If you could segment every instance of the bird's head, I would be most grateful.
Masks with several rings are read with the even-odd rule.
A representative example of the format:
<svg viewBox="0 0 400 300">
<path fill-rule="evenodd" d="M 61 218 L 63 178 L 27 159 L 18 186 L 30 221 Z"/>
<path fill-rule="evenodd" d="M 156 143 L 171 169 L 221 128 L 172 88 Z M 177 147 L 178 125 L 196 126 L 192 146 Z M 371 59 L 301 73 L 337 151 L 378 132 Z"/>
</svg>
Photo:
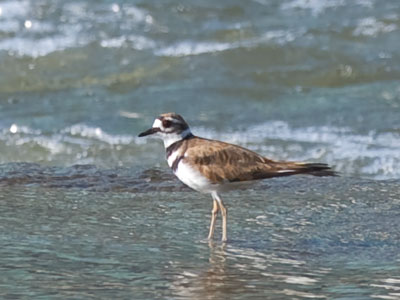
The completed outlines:
<svg viewBox="0 0 400 300">
<path fill-rule="evenodd" d="M 165 113 L 156 118 L 151 128 L 139 134 L 139 137 L 156 134 L 159 137 L 163 139 L 166 148 L 172 144 L 187 137 L 192 135 L 189 127 L 185 120 L 178 114 L 174 113 Z"/>
</svg>

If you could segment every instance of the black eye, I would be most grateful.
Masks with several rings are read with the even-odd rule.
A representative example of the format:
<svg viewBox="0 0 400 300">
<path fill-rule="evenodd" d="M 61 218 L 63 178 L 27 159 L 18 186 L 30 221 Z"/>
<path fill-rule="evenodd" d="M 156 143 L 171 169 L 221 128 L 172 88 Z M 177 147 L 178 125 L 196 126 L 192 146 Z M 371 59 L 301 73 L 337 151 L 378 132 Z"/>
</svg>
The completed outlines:
<svg viewBox="0 0 400 300">
<path fill-rule="evenodd" d="M 162 123 L 163 127 L 166 128 L 170 127 L 172 124 L 173 123 L 169 120 L 163 120 Z"/>
</svg>

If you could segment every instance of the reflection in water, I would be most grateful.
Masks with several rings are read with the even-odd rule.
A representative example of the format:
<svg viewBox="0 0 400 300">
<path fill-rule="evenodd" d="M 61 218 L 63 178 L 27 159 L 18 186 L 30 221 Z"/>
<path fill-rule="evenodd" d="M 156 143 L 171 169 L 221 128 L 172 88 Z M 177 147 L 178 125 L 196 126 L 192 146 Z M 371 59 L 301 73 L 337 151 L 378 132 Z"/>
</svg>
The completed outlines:
<svg viewBox="0 0 400 300">
<path fill-rule="evenodd" d="M 368 298 L 396 297 L 400 290 L 399 262 L 400 234 L 398 228 L 400 190 L 398 181 L 379 182 L 339 177 L 329 181 L 319 178 L 295 178 L 269 182 L 269 189 L 261 184 L 248 191 L 232 193 L 229 198 L 232 216 L 231 228 L 233 240 L 226 244 L 198 241 L 207 231 L 209 208 L 198 196 L 177 187 L 171 192 L 174 182 L 164 178 L 164 173 L 156 171 L 141 172 L 129 174 L 129 170 L 100 170 L 90 166 L 79 166 L 68 168 L 43 168 L 37 165 L 17 164 L 0 166 L 0 274 L 0 298 L 25 298 L 39 295 L 50 296 L 57 292 L 61 300 L 71 296 L 83 298 L 109 299 L 113 297 L 120 299 L 249 299 Z M 47 179 L 38 183 L 38 178 Z"/>
<path fill-rule="evenodd" d="M 171 288 L 173 294 L 186 299 L 247 299 L 251 297 L 278 299 L 330 299 L 335 296 L 348 297 L 370 297 L 384 299 L 397 299 L 400 295 L 400 279 L 392 278 L 387 278 L 373 280 L 374 283 L 368 283 L 358 279 L 360 272 L 367 276 L 373 276 L 374 271 L 368 268 L 353 269 L 341 264 L 329 268 L 314 264 L 314 262 L 289 258 L 285 256 L 295 256 L 295 253 L 283 249 L 281 253 L 275 249 L 266 249 L 262 251 L 230 244 L 224 244 L 209 242 L 209 259 L 207 264 L 200 270 L 183 271 L 175 276 Z"/>
<path fill-rule="evenodd" d="M 376 294 L 374 295 L 370 295 L 374 298 L 387 299 L 399 299 L 400 297 L 400 278 L 386 278 L 388 279 L 383 279 L 379 282 L 377 283 L 371 284 L 371 287 L 379 288 L 380 289 L 388 292 L 388 295 L 380 295 Z"/>
<path fill-rule="evenodd" d="M 224 244 L 209 242 L 209 262 L 204 271 L 194 272 L 183 271 L 176 279 L 172 285 L 173 293 L 182 297 L 189 299 L 215 299 L 228 298 L 232 296 L 243 295 L 258 295 L 268 288 L 270 295 L 275 295 L 278 297 L 283 295 L 304 298 L 327 298 L 327 296 L 321 293 L 320 280 L 329 273 L 329 269 L 322 269 L 311 272 L 306 270 L 306 262 L 293 259 L 281 258 L 274 254 L 266 254 L 250 248 L 242 248 L 223 243 Z"/>
<path fill-rule="evenodd" d="M 173 293 L 182 297 L 185 297 L 189 299 L 221 299 L 221 296 L 225 297 L 228 295 L 236 293 L 240 289 L 243 284 L 239 281 L 236 281 L 234 277 L 229 275 L 227 268 L 226 245 L 225 243 L 217 244 L 210 240 L 208 244 L 210 252 L 209 255 L 209 259 L 206 270 L 195 273 L 184 271 L 182 274 L 178 275 L 172 285 Z"/>
</svg>

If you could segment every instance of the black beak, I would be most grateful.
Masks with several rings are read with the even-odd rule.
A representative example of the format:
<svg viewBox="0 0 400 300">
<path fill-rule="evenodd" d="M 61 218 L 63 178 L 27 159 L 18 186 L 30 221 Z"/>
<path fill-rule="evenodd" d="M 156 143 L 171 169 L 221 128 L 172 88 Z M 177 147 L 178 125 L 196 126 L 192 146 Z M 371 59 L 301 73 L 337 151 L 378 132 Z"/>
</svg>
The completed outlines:
<svg viewBox="0 0 400 300">
<path fill-rule="evenodd" d="M 160 129 L 158 128 L 151 128 L 139 134 L 138 137 L 142 137 L 156 133 L 160 131 Z"/>
</svg>

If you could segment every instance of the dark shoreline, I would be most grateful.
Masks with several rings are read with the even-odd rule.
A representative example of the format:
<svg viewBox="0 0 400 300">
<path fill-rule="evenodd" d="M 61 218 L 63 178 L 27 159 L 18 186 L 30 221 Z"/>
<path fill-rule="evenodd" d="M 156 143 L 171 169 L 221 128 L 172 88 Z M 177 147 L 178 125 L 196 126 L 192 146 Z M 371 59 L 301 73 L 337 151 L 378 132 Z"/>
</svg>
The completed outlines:
<svg viewBox="0 0 400 300">
<path fill-rule="evenodd" d="M 75 165 L 68 167 L 46 166 L 35 163 L 18 163 L 12 163 L 0 164 L 0 187 L 9 186 L 38 186 L 50 188 L 76 188 L 97 191 L 116 191 L 125 192 L 142 193 L 160 191 L 175 192 L 182 191 L 192 191 L 188 187 L 184 186 L 170 171 L 167 167 L 163 168 L 144 169 L 134 167 L 109 169 L 100 168 L 94 165 Z M 365 178 L 352 177 L 341 174 L 339 177 L 324 177 L 320 178 L 306 175 L 297 175 L 285 178 L 276 178 L 257 181 L 251 188 L 254 190 L 265 190 L 263 189 L 286 191 L 293 190 L 300 193 L 313 190 L 330 192 L 335 193 L 340 190 L 352 189 L 362 191 L 364 186 L 370 186 L 378 189 L 384 186 L 400 186 L 400 179 L 395 179 L 377 180 Z"/>
</svg>

